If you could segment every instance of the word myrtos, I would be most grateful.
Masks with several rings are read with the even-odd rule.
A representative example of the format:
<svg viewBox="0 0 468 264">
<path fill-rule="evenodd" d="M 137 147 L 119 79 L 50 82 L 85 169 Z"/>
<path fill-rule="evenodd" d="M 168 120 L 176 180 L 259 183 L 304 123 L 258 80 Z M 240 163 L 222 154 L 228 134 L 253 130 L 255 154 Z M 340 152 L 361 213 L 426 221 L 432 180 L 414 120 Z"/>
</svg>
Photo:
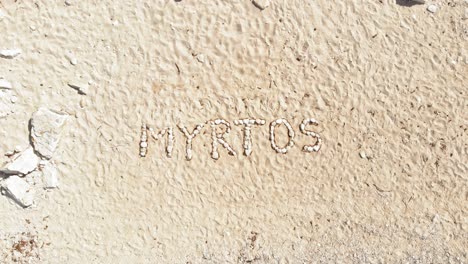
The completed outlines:
<svg viewBox="0 0 468 264">
<path fill-rule="evenodd" d="M 272 147 L 277 153 L 286 154 L 294 145 L 294 140 L 295 134 L 294 130 L 288 121 L 284 119 L 277 119 L 270 123 L 269 131 L 270 133 L 269 139 Z M 218 145 L 226 149 L 229 155 L 235 156 L 237 154 L 233 149 L 226 141 L 224 137 L 231 131 L 231 127 L 230 123 L 222 119 L 217 119 L 206 122 L 211 128 L 212 146 L 211 157 L 216 160 L 219 158 Z M 174 131 L 172 127 L 168 127 L 156 133 L 153 128 L 149 127 L 144 123 L 141 128 L 141 136 L 139 145 L 141 157 L 146 157 L 148 149 L 148 133 L 154 140 L 162 140 L 166 135 L 166 151 L 167 157 L 172 157 L 175 139 L 174 135 Z M 242 126 L 243 136 L 243 145 L 244 155 L 249 156 L 252 152 L 252 144 L 251 131 L 254 126 L 262 126 L 266 124 L 265 120 L 259 119 L 242 119 L 233 121 L 236 126 Z M 317 152 L 320 150 L 322 141 L 318 133 L 305 129 L 310 125 L 318 126 L 318 121 L 312 118 L 302 120 L 304 121 L 299 125 L 300 132 L 315 139 L 314 145 L 307 145 L 303 146 L 303 152 Z M 192 152 L 192 142 L 206 124 L 197 124 L 191 133 L 184 125 L 177 125 L 185 138 L 186 159 L 191 160 L 193 155 Z M 275 129 L 283 124 L 288 129 L 288 142 L 284 147 L 280 147 L 276 144 L 275 137 Z M 224 131 L 220 133 L 215 129 L 224 126 Z"/>
</svg>

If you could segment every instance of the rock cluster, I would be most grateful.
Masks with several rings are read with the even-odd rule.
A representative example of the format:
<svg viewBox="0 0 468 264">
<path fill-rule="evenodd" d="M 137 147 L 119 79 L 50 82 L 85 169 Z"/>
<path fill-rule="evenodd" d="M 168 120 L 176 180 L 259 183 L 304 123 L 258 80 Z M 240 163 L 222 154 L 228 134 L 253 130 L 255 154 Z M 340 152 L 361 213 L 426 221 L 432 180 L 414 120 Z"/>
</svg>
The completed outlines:
<svg viewBox="0 0 468 264">
<path fill-rule="evenodd" d="M 51 160 L 60 140 L 60 136 L 67 118 L 67 115 L 45 108 L 41 108 L 32 115 L 30 122 L 30 138 L 32 146 L 28 146 L 23 152 L 15 151 L 8 154 L 11 160 L 4 165 L 0 170 L 0 175 L 5 179 L 0 183 L 1 193 L 9 197 L 23 207 L 28 207 L 33 205 L 34 191 L 33 186 L 34 182 L 27 181 L 29 176 L 37 172 L 42 173 L 43 185 L 44 189 L 58 188 L 58 171 L 53 161 L 49 161 Z"/>
</svg>

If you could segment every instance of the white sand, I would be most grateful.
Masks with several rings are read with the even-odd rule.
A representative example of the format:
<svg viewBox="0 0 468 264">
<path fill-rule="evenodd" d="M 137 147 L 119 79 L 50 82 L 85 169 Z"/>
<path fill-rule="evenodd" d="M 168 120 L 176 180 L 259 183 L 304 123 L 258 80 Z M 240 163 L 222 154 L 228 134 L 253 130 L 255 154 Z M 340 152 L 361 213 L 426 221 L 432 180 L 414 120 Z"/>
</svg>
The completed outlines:
<svg viewBox="0 0 468 264">
<path fill-rule="evenodd" d="M 0 4 L 0 50 L 21 49 L 21 54 L 13 58 L 0 58 L 0 76 L 12 83 L 13 90 L 0 90 L 0 96 L 17 96 L 15 103 L 0 99 L 0 111 L 10 111 L 8 115 L 0 115 L 0 164 L 10 159 L 3 155 L 19 146 L 23 149 L 30 145 L 28 123 L 33 113 L 42 106 L 71 115 L 52 159 L 57 166 L 60 184 L 58 189 L 45 190 L 37 184 L 33 207 L 23 209 L 6 196 L 0 196 L 0 262 L 61 263 L 376 263 L 466 263 L 468 243 L 468 104 L 467 1 L 433 0 L 438 7 L 435 13 L 427 12 L 427 5 L 405 6 L 406 1 L 318 0 L 314 1 L 274 0 L 262 11 L 250 1 L 174 0 L 146 1 L 68 1 L 7 1 Z M 193 159 L 185 161 L 185 140 L 176 125 L 183 124 L 191 131 L 197 124 L 222 117 L 231 123 L 232 129 L 226 140 L 238 154 L 233 158 L 219 145 L 219 160 L 211 159 L 211 127 L 207 124 L 193 141 Z M 158 131 L 166 127 L 174 127 L 175 142 L 172 158 L 166 158 L 163 144 L 150 139 L 147 158 L 139 158 L 140 127 L 144 122 Z M 269 146 L 269 123 L 278 118 L 285 118 L 296 131 L 295 145 L 286 155 L 278 154 Z M 240 126 L 233 125 L 234 120 L 248 117 L 266 119 L 266 125 L 252 128 L 252 153 L 248 158 L 242 154 L 243 134 Z M 324 144 L 318 153 L 304 153 L 301 146 L 313 143 L 313 139 L 300 133 L 299 126 L 304 118 L 315 118 L 321 124 L 311 129 L 321 135 Z M 282 146 L 287 142 L 285 127 L 277 127 L 277 143 Z M 86 94 L 79 94 L 69 83 L 86 86 Z M 38 181 L 35 176 L 28 176 L 31 183 Z"/>
</svg>

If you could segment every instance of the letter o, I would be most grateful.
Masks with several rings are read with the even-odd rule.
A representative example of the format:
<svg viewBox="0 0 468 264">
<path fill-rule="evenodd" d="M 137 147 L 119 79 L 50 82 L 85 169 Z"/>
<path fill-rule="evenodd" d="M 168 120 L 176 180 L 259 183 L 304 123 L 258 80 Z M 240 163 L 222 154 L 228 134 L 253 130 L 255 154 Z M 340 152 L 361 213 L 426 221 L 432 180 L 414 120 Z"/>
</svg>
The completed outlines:
<svg viewBox="0 0 468 264">
<path fill-rule="evenodd" d="M 291 149 L 294 145 L 294 138 L 295 134 L 293 129 L 289 122 L 287 120 L 283 119 L 278 119 L 270 123 L 270 140 L 271 146 L 277 153 L 286 154 L 290 148 Z M 286 146 L 282 148 L 281 148 L 276 145 L 275 138 L 275 131 L 276 127 L 281 125 L 284 124 L 288 130 L 288 142 Z"/>
</svg>

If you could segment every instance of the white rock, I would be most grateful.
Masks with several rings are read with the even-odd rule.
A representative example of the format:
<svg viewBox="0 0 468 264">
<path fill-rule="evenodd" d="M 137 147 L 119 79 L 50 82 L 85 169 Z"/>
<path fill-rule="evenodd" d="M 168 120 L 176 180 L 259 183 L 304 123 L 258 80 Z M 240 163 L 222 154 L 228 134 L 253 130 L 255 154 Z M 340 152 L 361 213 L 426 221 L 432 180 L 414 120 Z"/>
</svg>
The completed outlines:
<svg viewBox="0 0 468 264">
<path fill-rule="evenodd" d="M 32 147 L 28 147 L 26 150 L 21 153 L 12 161 L 8 163 L 4 169 L 0 169 L 0 172 L 11 175 L 13 174 L 18 175 L 25 175 L 35 170 L 36 169 L 38 165 L 40 160 L 38 156 L 34 153 L 34 151 Z"/>
<path fill-rule="evenodd" d="M 197 57 L 197 59 L 200 63 L 204 63 L 205 61 L 205 56 L 202 54 L 198 54 L 200 55 L 197 55 L 196 59 Z"/>
<path fill-rule="evenodd" d="M 0 53 L 0 57 L 10 59 L 14 58 L 22 53 L 21 49 L 7 49 L 5 50 L 1 50 Z"/>
<path fill-rule="evenodd" d="M 66 120 L 67 120 L 68 116 L 64 114 L 52 111 L 46 108 L 41 107 L 38 111 L 33 114 L 31 120 L 31 129 L 30 133 L 33 146 L 36 152 L 46 159 L 51 159 L 54 152 L 58 145 L 60 139 L 60 135 Z"/>
<path fill-rule="evenodd" d="M 34 196 L 34 191 L 27 182 L 23 179 L 17 176 L 9 176 L 2 184 L 2 194 L 6 195 L 14 200 L 23 207 L 28 207 L 32 205 Z"/>
<path fill-rule="evenodd" d="M 359 154 L 362 159 L 367 159 L 367 156 L 365 152 L 361 151 Z"/>
<path fill-rule="evenodd" d="M 71 0 L 65 0 L 65 4 L 68 6 L 70 6 L 72 4 Z"/>
<path fill-rule="evenodd" d="M 72 65 L 76 65 L 78 62 L 76 58 L 71 58 L 70 62 Z"/>
<path fill-rule="evenodd" d="M 267 8 L 270 4 L 270 1 L 268 0 L 253 0 L 253 4 L 258 8 L 261 10 L 263 10 Z"/>
<path fill-rule="evenodd" d="M 83 95 L 87 95 L 89 88 L 88 84 L 81 84 L 69 83 L 68 86 L 78 91 L 79 94 Z"/>
<path fill-rule="evenodd" d="M 29 185 L 34 186 L 40 184 L 42 184 L 43 180 L 43 176 L 42 171 L 36 170 L 28 174 L 24 177 L 22 177 Z"/>
<path fill-rule="evenodd" d="M 57 188 L 59 186 L 58 177 L 58 171 L 54 163 L 49 163 L 43 168 L 42 173 L 43 171 L 44 184 L 44 188 L 47 189 Z"/>
<path fill-rule="evenodd" d="M 8 81 L 2 78 L 0 78 L 0 89 L 11 89 L 13 88 L 11 83 Z"/>
<path fill-rule="evenodd" d="M 438 9 L 437 5 L 433 4 L 432 4 L 428 6 L 427 9 L 429 12 L 434 13 L 438 11 Z"/>
</svg>

